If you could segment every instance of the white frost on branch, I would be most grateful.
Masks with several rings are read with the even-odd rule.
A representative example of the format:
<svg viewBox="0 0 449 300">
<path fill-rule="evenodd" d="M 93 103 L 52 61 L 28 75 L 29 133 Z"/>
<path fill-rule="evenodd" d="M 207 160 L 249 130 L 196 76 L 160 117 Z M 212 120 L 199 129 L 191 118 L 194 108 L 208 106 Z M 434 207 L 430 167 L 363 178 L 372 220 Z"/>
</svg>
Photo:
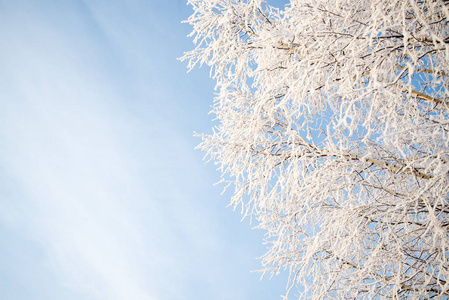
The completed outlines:
<svg viewBox="0 0 449 300">
<path fill-rule="evenodd" d="M 242 205 L 245 215 L 257 218 L 258 227 L 264 229 L 269 250 L 262 260 L 266 271 L 276 273 L 283 269 L 290 271 L 289 293 L 293 289 L 302 298 L 320 299 L 361 298 L 447 298 L 449 294 L 449 83 L 449 4 L 442 0 L 294 0 L 283 9 L 273 8 L 263 0 L 189 0 L 195 11 L 189 19 L 196 48 L 183 56 L 190 69 L 201 63 L 211 67 L 211 76 L 216 80 L 218 93 L 212 110 L 220 124 L 211 135 L 202 135 L 203 141 L 200 146 L 219 165 L 225 179 L 235 185 L 232 205 Z"/>
</svg>

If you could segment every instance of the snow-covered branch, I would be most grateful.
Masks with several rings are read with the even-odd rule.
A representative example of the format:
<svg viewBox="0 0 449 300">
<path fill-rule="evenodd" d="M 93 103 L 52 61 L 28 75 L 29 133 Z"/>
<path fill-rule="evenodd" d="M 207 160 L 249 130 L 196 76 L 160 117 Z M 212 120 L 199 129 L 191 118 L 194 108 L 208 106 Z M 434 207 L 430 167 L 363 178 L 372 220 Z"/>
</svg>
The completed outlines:
<svg viewBox="0 0 449 300">
<path fill-rule="evenodd" d="M 290 273 L 290 293 L 308 299 L 377 298 L 444 298 L 449 296 L 449 147 L 449 5 L 444 0 L 295 0 L 281 10 L 262 0 L 189 0 L 195 11 L 189 19 L 196 48 L 183 56 L 191 69 L 201 63 L 211 67 L 211 75 L 216 81 L 217 94 L 213 108 L 218 124 L 211 134 L 203 134 L 200 146 L 220 167 L 224 181 L 234 183 L 235 191 L 231 204 L 242 207 L 245 216 L 251 216 L 266 233 L 268 252 L 263 258 L 264 271 L 276 273 L 286 268 Z"/>
</svg>

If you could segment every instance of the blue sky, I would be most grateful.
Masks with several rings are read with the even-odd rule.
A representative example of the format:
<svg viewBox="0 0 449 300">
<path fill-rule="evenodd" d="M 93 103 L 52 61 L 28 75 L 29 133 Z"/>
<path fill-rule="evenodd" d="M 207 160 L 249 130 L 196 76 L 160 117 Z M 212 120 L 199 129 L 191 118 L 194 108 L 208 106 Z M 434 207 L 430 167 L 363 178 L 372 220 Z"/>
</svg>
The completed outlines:
<svg viewBox="0 0 449 300">
<path fill-rule="evenodd" d="M 193 131 L 210 132 L 212 115 L 208 115 L 215 90 L 207 68 L 186 73 L 186 64 L 175 60 L 194 46 L 187 36 L 191 27 L 180 23 L 192 13 L 184 0 L 128 0 L 0 1 L 0 211 L 0 299 L 10 300 L 33 299 L 149 299 L 153 300 L 192 299 L 279 299 L 285 290 L 286 276 L 259 280 L 260 274 L 249 272 L 262 268 L 257 258 L 264 253 L 263 232 L 252 230 L 248 220 L 240 222 L 241 215 L 227 207 L 230 194 L 221 195 L 221 187 L 212 185 L 219 180 L 219 173 L 212 164 L 204 165 L 203 153 L 193 149 L 200 141 L 192 137 Z"/>
</svg>

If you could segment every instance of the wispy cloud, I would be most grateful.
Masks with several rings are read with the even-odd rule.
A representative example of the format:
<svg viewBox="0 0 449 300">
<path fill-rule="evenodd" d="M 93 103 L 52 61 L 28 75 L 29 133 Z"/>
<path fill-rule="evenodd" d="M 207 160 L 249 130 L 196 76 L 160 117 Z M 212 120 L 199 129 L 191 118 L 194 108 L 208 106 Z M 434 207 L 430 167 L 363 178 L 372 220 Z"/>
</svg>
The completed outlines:
<svg viewBox="0 0 449 300">
<path fill-rule="evenodd" d="M 75 28 L 84 21 L 64 10 L 59 13 L 68 15 L 69 22 L 62 24 L 52 24 L 54 20 L 35 7 L 27 7 L 31 10 L 18 11 L 10 8 L 14 18 L 10 17 L 8 26 L 16 31 L 6 35 L 6 41 L 2 52 L 13 60 L 4 63 L 3 75 L 13 75 L 9 85 L 4 88 L 1 114 L 2 164 L 9 173 L 14 175 L 26 199 L 26 206 L 35 208 L 28 220 L 8 220 L 12 222 L 25 223 L 34 226 L 24 228 L 47 254 L 48 264 L 56 267 L 55 272 L 60 274 L 62 283 L 75 290 L 84 291 L 86 296 L 101 299 L 156 299 L 145 280 L 145 270 L 140 263 L 144 260 L 142 233 L 128 204 L 148 197 L 142 189 L 119 136 L 133 131 L 125 122 L 126 117 L 113 107 L 117 98 L 101 67 L 92 68 L 91 63 L 101 64 L 91 52 L 102 50 L 82 29 Z M 3 220 L 14 218 L 5 213 Z M 124 201 L 130 197 L 137 198 L 130 201 Z"/>
</svg>

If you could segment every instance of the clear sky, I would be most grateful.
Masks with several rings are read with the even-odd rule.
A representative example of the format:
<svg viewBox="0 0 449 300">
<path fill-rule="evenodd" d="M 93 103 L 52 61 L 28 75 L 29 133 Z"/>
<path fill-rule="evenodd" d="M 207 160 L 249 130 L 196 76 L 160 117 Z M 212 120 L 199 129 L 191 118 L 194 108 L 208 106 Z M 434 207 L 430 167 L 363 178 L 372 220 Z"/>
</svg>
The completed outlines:
<svg viewBox="0 0 449 300">
<path fill-rule="evenodd" d="M 180 23 L 192 13 L 183 0 L 0 0 L 0 300 L 106 299 L 173 300 L 182 299 L 247 300 L 279 299 L 285 290 L 286 276 L 260 280 L 260 273 L 249 273 L 262 267 L 255 258 L 264 254 L 263 232 L 253 230 L 247 219 L 240 223 L 241 215 L 227 207 L 230 194 L 221 195 L 222 186 L 212 186 L 220 179 L 214 164 L 204 165 L 202 152 L 193 149 L 199 142 L 192 132 L 210 132 L 213 116 L 208 115 L 215 90 L 207 68 L 186 73 L 186 64 L 175 60 L 194 46 L 188 36 L 190 25 Z"/>
</svg>

